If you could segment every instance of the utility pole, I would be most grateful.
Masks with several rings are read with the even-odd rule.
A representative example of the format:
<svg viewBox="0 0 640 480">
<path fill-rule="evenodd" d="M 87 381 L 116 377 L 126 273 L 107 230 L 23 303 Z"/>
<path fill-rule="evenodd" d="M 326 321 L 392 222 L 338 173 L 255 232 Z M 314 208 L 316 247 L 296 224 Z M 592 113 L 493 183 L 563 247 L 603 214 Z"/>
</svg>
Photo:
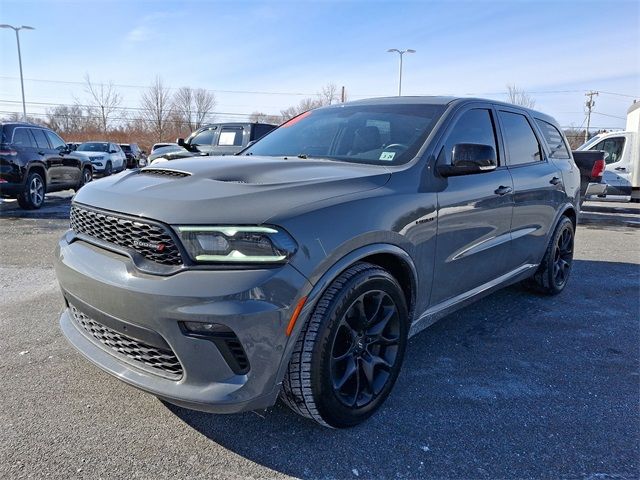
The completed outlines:
<svg viewBox="0 0 640 480">
<path fill-rule="evenodd" d="M 341 103 L 345 103 L 345 86 L 342 86 L 341 91 Z"/>
<path fill-rule="evenodd" d="M 593 99 L 594 96 L 598 96 L 600 94 L 596 91 L 590 91 L 585 94 L 588 98 L 585 104 L 587 109 L 587 124 L 585 132 L 584 141 L 585 143 L 588 139 L 590 124 L 590 119 L 592 110 L 595 103 Z"/>
<path fill-rule="evenodd" d="M 1 28 L 13 29 L 15 31 L 17 46 L 19 65 L 21 88 L 22 97 L 23 117 L 23 121 L 27 122 L 26 106 L 24 88 L 21 54 L 19 35 L 19 30 L 34 30 L 33 27 L 23 25 L 19 27 L 14 26 L 6 24 L 2 24 L 0 27 Z"/>
</svg>

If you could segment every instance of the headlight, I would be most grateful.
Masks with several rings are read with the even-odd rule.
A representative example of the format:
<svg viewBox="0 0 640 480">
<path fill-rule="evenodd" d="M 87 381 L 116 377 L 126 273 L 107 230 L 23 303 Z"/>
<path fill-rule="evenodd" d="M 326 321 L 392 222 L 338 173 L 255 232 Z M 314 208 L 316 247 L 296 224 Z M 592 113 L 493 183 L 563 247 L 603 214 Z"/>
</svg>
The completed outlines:
<svg viewBox="0 0 640 480">
<path fill-rule="evenodd" d="M 193 260 L 200 262 L 229 263 L 278 263 L 286 261 L 296 250 L 297 246 L 294 240 L 284 231 L 273 227 L 251 226 L 181 226 L 176 228 L 184 246 Z"/>
<path fill-rule="evenodd" d="M 92 157 L 91 160 L 92 162 L 97 161 L 103 160 L 104 158 L 104 156 L 94 156 L 96 157 Z"/>
</svg>

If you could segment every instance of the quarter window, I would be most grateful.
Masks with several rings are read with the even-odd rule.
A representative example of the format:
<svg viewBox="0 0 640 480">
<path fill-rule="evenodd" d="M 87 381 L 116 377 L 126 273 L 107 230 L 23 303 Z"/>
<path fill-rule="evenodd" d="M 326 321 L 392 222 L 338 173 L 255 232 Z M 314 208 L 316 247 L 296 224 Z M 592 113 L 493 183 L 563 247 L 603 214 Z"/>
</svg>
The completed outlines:
<svg viewBox="0 0 640 480">
<path fill-rule="evenodd" d="M 615 137 L 606 139 L 598 143 L 594 146 L 589 149 L 592 150 L 601 150 L 605 151 L 605 162 L 608 164 L 616 163 L 622 159 L 622 154 L 624 149 L 625 141 L 625 137 Z"/>
<path fill-rule="evenodd" d="M 466 112 L 460 117 L 446 140 L 444 150 L 446 157 L 443 161 L 450 164 L 453 147 L 457 144 L 463 143 L 487 145 L 491 146 L 497 154 L 495 131 L 490 110 L 484 109 L 474 109 Z"/>
<path fill-rule="evenodd" d="M 526 117 L 520 114 L 502 111 L 498 112 L 500 117 L 510 166 L 525 164 L 542 160 L 541 150 L 537 139 Z"/>
<path fill-rule="evenodd" d="M 34 141 L 31 135 L 28 130 L 29 129 L 23 128 L 16 128 L 13 133 L 13 140 L 12 144 L 19 147 L 35 147 Z"/>
<path fill-rule="evenodd" d="M 541 131 L 546 142 L 550 150 L 550 157 L 561 159 L 569 159 L 571 157 L 564 141 L 563 136 L 557 128 L 548 122 L 542 120 L 536 119 L 536 122 Z"/>
<path fill-rule="evenodd" d="M 32 133 L 36 141 L 38 148 L 45 149 L 49 149 L 51 148 L 47 140 L 44 130 L 40 129 L 31 129 L 31 133 Z"/>
</svg>

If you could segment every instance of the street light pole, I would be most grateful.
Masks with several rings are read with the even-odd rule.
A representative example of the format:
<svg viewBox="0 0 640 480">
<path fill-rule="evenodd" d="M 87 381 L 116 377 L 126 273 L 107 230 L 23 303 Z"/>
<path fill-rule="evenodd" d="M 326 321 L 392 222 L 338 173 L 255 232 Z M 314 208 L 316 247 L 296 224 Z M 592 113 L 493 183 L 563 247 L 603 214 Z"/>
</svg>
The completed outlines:
<svg viewBox="0 0 640 480">
<path fill-rule="evenodd" d="M 28 30 L 34 30 L 34 28 L 29 26 L 14 27 L 14 26 L 6 24 L 1 24 L 0 28 L 10 28 L 14 30 L 16 37 L 18 54 L 20 75 L 21 89 L 22 98 L 23 114 L 23 119 L 25 122 L 27 121 L 26 106 L 24 89 L 23 74 L 22 68 L 21 53 L 19 35 L 19 30 L 23 29 Z"/>
<path fill-rule="evenodd" d="M 412 49 L 401 50 L 397 49 L 393 48 L 395 49 L 390 49 L 388 50 L 389 54 L 394 52 L 399 54 L 399 77 L 398 96 L 401 96 L 402 86 L 402 81 L 403 59 L 403 55 L 406 53 L 415 53 L 416 51 Z"/>
</svg>

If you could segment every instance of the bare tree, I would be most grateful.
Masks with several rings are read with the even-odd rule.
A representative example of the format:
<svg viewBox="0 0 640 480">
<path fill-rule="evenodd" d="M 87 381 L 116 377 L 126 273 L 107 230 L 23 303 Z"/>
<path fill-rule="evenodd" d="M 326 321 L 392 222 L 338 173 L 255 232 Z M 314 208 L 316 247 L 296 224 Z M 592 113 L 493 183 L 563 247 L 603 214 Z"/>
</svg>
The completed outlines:
<svg viewBox="0 0 640 480">
<path fill-rule="evenodd" d="M 109 121 L 122 102 L 122 98 L 110 80 L 108 84 L 101 83 L 97 84 L 92 83 L 89 75 L 85 74 L 85 90 L 90 98 L 90 116 L 99 116 L 102 132 L 105 135 L 109 126 Z"/>
<path fill-rule="evenodd" d="M 171 96 L 169 91 L 164 85 L 160 77 L 156 77 L 153 84 L 141 95 L 141 116 L 151 129 L 157 142 L 164 140 L 167 133 L 168 120 L 171 113 L 172 107 Z"/>
<path fill-rule="evenodd" d="M 329 83 L 322 88 L 319 94 L 318 94 L 323 105 L 330 105 L 336 103 L 340 101 L 340 92 L 337 86 L 333 83 Z"/>
<path fill-rule="evenodd" d="M 185 125 L 190 131 L 194 131 L 201 127 L 210 115 L 216 104 L 215 95 L 204 89 L 193 89 L 189 87 L 182 87 L 174 94 L 174 108 Z"/>
<path fill-rule="evenodd" d="M 78 132 L 85 130 L 94 123 L 82 106 L 76 104 L 74 105 L 59 105 L 47 111 L 47 122 L 48 126 L 59 133 L 66 134 Z"/>
<path fill-rule="evenodd" d="M 532 97 L 523 90 L 518 88 L 515 84 L 507 84 L 507 97 L 508 102 L 517 105 L 529 108 L 533 108 L 536 102 Z"/>
<path fill-rule="evenodd" d="M 204 124 L 206 119 L 210 116 L 216 105 L 215 95 L 202 88 L 199 88 L 194 91 L 195 116 L 192 130 L 195 130 L 199 128 Z"/>
</svg>

